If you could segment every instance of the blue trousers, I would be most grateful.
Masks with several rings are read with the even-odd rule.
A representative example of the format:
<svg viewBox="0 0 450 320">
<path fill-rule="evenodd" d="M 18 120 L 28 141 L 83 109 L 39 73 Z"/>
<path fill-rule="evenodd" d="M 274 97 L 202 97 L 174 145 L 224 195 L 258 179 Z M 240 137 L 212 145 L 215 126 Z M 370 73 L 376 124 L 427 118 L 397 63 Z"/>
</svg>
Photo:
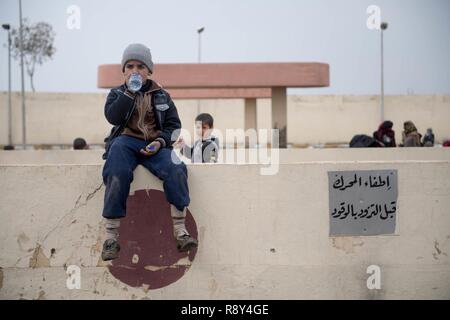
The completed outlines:
<svg viewBox="0 0 450 320">
<path fill-rule="evenodd" d="M 156 154 L 149 156 L 142 155 L 139 151 L 150 143 L 130 136 L 121 135 L 114 139 L 110 147 L 107 159 L 104 165 L 102 173 L 103 177 L 103 181 L 106 187 L 104 199 L 103 217 L 112 219 L 117 218 L 121 218 L 126 216 L 126 203 L 130 189 L 130 185 L 133 180 L 133 173 L 138 164 L 142 165 L 146 168 L 153 174 L 163 181 L 163 186 L 165 195 L 168 202 L 181 210 L 188 206 L 190 202 L 187 180 L 188 177 L 186 165 L 182 162 L 175 164 L 172 160 L 171 155 L 173 151 L 167 148 L 161 148 Z"/>
</svg>

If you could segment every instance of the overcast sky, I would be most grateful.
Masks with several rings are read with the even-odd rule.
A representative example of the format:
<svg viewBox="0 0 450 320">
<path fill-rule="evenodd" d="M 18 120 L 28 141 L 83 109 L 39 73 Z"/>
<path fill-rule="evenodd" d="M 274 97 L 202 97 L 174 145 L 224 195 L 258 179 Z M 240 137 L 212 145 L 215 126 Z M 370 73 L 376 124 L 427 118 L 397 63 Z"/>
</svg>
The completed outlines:
<svg viewBox="0 0 450 320">
<path fill-rule="evenodd" d="M 23 15 L 33 23 L 43 21 L 50 23 L 56 33 L 55 41 L 56 53 L 53 59 L 36 68 L 35 85 L 37 91 L 56 92 L 104 92 L 96 87 L 98 65 L 108 63 L 120 63 L 123 50 L 128 43 L 141 42 L 150 47 L 155 63 L 197 63 L 198 47 L 197 27 L 205 26 L 202 38 L 202 62 L 324 62 L 330 64 L 331 84 L 329 88 L 313 89 L 293 89 L 288 93 L 323 94 L 378 94 L 380 89 L 380 33 L 367 27 L 367 8 L 371 5 L 380 6 L 382 19 L 390 23 L 385 35 L 385 94 L 450 94 L 450 0 L 444 0 L 211 0 L 145 0 L 124 1 L 120 0 L 22 0 Z M 0 0 L 0 22 L 19 26 L 19 0 Z M 7 90 L 7 33 L 0 33 L 0 91 Z M 81 11 L 81 29 L 69 29 L 66 24 L 69 17 L 67 10 L 70 5 L 77 5 Z M 12 76 L 13 90 L 20 90 L 20 70 L 17 62 L 13 60 Z M 25 90 L 30 90 L 28 78 Z"/>
</svg>

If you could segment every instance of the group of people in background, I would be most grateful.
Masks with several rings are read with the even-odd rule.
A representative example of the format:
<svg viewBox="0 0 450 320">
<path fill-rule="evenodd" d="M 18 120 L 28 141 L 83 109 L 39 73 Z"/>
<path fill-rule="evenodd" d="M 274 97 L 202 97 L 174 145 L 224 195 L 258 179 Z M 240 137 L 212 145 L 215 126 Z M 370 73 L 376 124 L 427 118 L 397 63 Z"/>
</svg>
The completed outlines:
<svg viewBox="0 0 450 320">
<path fill-rule="evenodd" d="M 421 135 L 412 121 L 407 121 L 403 123 L 402 142 L 397 145 L 395 137 L 395 132 L 393 129 L 393 122 L 388 120 L 381 123 L 377 131 L 373 132 L 372 137 L 365 135 L 355 135 L 350 142 L 350 147 L 354 148 L 369 147 L 410 147 L 433 147 L 435 143 L 435 137 L 432 128 L 428 128 L 424 136 Z M 446 141 L 443 146 L 449 146 L 450 142 Z"/>
<path fill-rule="evenodd" d="M 407 121 L 403 123 L 402 142 L 397 145 L 393 128 L 394 125 L 392 121 L 386 120 L 380 124 L 377 130 L 373 132 L 372 137 L 362 134 L 354 136 L 349 144 L 351 148 L 376 147 L 385 147 L 389 148 L 396 147 L 433 147 L 435 144 L 435 137 L 432 128 L 428 128 L 424 136 L 418 131 L 415 125 L 412 121 Z M 180 153 L 191 160 L 194 163 L 200 163 L 217 162 L 219 147 L 219 140 L 211 134 L 214 127 L 214 119 L 209 113 L 202 113 L 197 116 L 195 120 L 196 124 L 196 132 L 199 139 L 195 141 L 192 146 L 187 146 L 182 136 L 174 143 L 174 147 L 180 149 Z M 73 150 L 86 150 L 91 149 L 84 138 L 76 138 L 73 142 Z M 443 142 L 443 147 L 450 147 L 450 139 Z M 3 150 L 14 150 L 14 146 L 5 146 Z"/>
</svg>

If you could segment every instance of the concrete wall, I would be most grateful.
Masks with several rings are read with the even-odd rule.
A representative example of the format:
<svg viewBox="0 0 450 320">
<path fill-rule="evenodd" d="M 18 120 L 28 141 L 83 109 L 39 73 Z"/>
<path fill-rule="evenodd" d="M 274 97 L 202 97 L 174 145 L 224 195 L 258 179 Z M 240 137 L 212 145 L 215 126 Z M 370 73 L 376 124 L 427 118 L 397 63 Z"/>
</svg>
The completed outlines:
<svg viewBox="0 0 450 320">
<path fill-rule="evenodd" d="M 101 143 L 111 127 L 104 119 L 102 105 L 104 105 L 105 95 L 97 94 L 55 93 L 26 93 L 27 144 L 71 144 L 76 137 L 85 137 L 88 142 Z M 13 103 L 13 111 L 12 115 L 13 121 L 13 133 L 12 133 L 14 144 L 18 144 L 22 143 L 22 124 L 21 99 L 19 93 L 14 92 L 12 97 Z M 2 123 L 0 127 L 0 144 L 7 144 L 8 140 L 8 94 L 3 92 L 1 95 L 0 116 Z"/>
<path fill-rule="evenodd" d="M 379 100 L 377 96 L 288 96 L 288 139 L 290 143 L 299 144 L 334 143 L 348 143 L 354 134 L 362 133 L 371 134 L 379 125 Z M 75 137 L 82 136 L 90 143 L 101 144 L 111 127 L 104 118 L 103 110 L 106 94 L 56 93 L 27 93 L 27 142 L 31 144 L 71 144 Z M 431 96 L 387 96 L 385 100 L 385 116 L 394 122 L 398 142 L 400 141 L 403 121 L 413 120 L 420 132 L 424 133 L 429 126 L 435 130 L 437 142 L 450 138 L 450 127 L 447 120 L 450 116 L 450 95 L 433 95 Z M 216 128 L 222 130 L 244 128 L 244 101 L 237 99 L 224 100 L 175 100 L 183 125 L 193 136 L 194 119 L 198 112 L 208 112 L 214 115 Z M 20 94 L 13 92 L 13 140 L 16 145 L 22 141 L 21 106 Z M 0 95 L 0 144 L 7 144 L 8 132 L 7 93 L 3 91 Z M 270 99 L 259 99 L 257 103 L 257 116 L 259 129 L 269 129 L 271 124 Z"/>
<path fill-rule="evenodd" d="M 192 201 L 189 208 L 196 221 L 200 245 L 190 268 L 182 278 L 166 287 L 154 290 L 144 287 L 132 288 L 113 277 L 99 257 L 103 235 L 100 225 L 104 191 L 101 178 L 101 165 L 0 165 L 0 299 L 204 299 L 450 299 L 450 160 L 392 161 L 352 161 L 281 164 L 279 174 L 272 176 L 259 176 L 260 165 L 188 165 L 189 185 Z M 338 170 L 375 170 L 380 169 L 398 169 L 399 191 L 396 234 L 392 236 L 353 237 L 329 237 L 328 188 L 327 172 Z M 161 182 L 141 167 L 137 167 L 131 191 L 162 188 Z M 67 290 L 65 268 L 68 264 L 81 267 L 82 285 L 81 290 Z M 366 267 L 377 264 L 381 269 L 381 290 L 368 290 Z"/>
</svg>

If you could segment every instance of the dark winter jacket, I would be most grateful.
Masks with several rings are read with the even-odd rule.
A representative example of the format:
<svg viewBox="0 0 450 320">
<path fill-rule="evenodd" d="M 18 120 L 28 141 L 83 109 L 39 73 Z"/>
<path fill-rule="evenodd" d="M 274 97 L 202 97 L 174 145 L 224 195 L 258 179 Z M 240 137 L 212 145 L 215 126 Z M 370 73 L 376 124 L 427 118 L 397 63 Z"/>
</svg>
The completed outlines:
<svg viewBox="0 0 450 320">
<path fill-rule="evenodd" d="M 160 142 L 163 147 L 172 148 L 172 144 L 178 138 L 177 133 L 172 137 L 174 131 L 181 128 L 181 122 L 175 105 L 168 92 L 163 89 L 159 86 L 155 86 L 153 80 L 148 80 L 150 85 L 146 85 L 141 89 L 145 92 L 152 89 L 151 96 L 151 104 L 154 108 L 156 119 L 156 128 L 160 131 L 159 136 L 154 140 Z M 109 136 L 105 138 L 105 152 L 103 155 L 103 159 L 107 158 L 108 151 L 113 139 L 122 134 L 128 122 L 135 111 L 136 107 L 134 97 L 128 92 L 125 84 L 112 89 L 108 95 L 106 101 L 104 111 L 105 116 L 108 122 L 114 126 L 111 131 Z"/>
<path fill-rule="evenodd" d="M 349 145 L 350 148 L 368 148 L 379 147 L 383 147 L 383 145 L 375 139 L 374 138 L 367 135 L 361 134 L 359 135 L 355 135 L 350 142 Z"/>
</svg>

